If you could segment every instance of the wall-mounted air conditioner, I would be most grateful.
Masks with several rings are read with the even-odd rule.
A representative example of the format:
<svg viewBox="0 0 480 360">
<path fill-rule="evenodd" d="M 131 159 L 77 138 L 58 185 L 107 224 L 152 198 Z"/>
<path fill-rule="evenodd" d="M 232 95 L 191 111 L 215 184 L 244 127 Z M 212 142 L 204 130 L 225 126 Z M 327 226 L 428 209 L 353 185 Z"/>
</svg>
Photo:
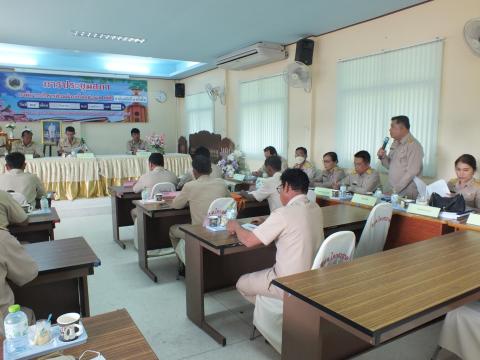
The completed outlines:
<svg viewBox="0 0 480 360">
<path fill-rule="evenodd" d="M 260 42 L 250 46 L 227 54 L 216 59 L 216 64 L 218 67 L 230 70 L 243 70 L 270 63 L 277 61 L 283 60 L 288 57 L 288 53 L 283 45 L 264 42 Z"/>
</svg>

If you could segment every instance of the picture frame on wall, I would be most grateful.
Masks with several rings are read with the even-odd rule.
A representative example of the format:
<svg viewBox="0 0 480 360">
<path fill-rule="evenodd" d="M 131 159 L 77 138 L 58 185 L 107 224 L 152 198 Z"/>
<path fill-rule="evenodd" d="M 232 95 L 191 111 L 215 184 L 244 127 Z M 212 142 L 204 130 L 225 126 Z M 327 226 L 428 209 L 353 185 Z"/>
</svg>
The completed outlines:
<svg viewBox="0 0 480 360">
<path fill-rule="evenodd" d="M 62 122 L 58 120 L 41 120 L 42 130 L 42 144 L 47 145 L 57 145 L 59 141 L 61 136 Z"/>
</svg>

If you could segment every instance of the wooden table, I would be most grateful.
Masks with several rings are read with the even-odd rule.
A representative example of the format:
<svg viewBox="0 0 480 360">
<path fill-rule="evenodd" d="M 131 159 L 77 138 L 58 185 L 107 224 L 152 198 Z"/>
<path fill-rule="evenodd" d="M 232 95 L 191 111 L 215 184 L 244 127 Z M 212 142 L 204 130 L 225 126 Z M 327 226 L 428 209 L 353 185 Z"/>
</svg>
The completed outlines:
<svg viewBox="0 0 480 360">
<path fill-rule="evenodd" d="M 131 216 L 131 210 L 135 208 L 133 200 L 141 200 L 141 193 L 134 193 L 132 187 L 116 186 L 109 187 L 111 200 L 112 212 L 112 221 L 114 241 L 124 250 L 127 246 L 119 239 L 119 228 L 125 226 L 129 226 L 133 225 L 133 220 Z"/>
<path fill-rule="evenodd" d="M 28 216 L 28 225 L 24 226 L 14 225 L 8 227 L 10 233 L 14 236 L 21 242 L 33 243 L 51 240 L 54 240 L 54 232 L 55 224 L 61 222 L 55 208 L 50 208 L 50 213 L 43 215 Z"/>
<path fill-rule="evenodd" d="M 466 223 L 467 219 L 464 219 L 460 220 L 452 220 L 448 221 L 448 225 L 456 231 L 462 231 L 466 230 L 475 231 L 480 231 L 480 226 L 475 225 L 471 225 Z"/>
<path fill-rule="evenodd" d="M 100 265 L 100 261 L 82 236 L 68 239 L 24 245 L 26 250 L 38 264 L 39 274 L 37 278 L 22 287 L 11 284 L 16 302 L 32 309 L 37 318 L 47 318 L 49 313 L 53 313 L 53 320 L 63 313 L 76 312 L 88 317 L 90 312 L 89 305 L 87 276 L 93 274 L 95 266 Z"/>
<path fill-rule="evenodd" d="M 356 232 L 361 232 L 363 229 L 370 213 L 370 209 L 360 207 L 356 207 L 343 204 L 335 205 L 322 207 L 322 211 L 324 224 L 324 234 L 325 238 L 332 234 L 341 230 L 343 231 L 348 230 Z"/>
<path fill-rule="evenodd" d="M 460 306 L 480 299 L 480 274 L 477 269 L 480 259 L 480 234 L 476 232 L 456 232 L 357 259 L 351 262 L 317 270 L 310 271 L 274 280 L 273 284 L 285 290 L 282 345 L 282 359 L 344 359 L 401 336 L 431 321 Z"/>
<path fill-rule="evenodd" d="M 100 352 L 106 359 L 125 360 L 134 360 L 141 359 L 143 360 L 158 359 L 140 331 L 133 321 L 126 309 L 123 309 L 83 319 L 82 320 L 88 335 L 88 339 L 86 343 L 63 351 L 65 355 L 72 355 L 77 358 L 86 350 L 95 350 Z"/>
</svg>

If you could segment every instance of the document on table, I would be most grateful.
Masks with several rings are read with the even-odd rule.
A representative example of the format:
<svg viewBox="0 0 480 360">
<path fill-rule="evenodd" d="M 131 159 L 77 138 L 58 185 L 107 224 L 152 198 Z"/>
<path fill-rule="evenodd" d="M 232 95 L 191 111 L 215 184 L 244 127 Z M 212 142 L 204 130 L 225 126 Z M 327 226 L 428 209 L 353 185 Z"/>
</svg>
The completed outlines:
<svg viewBox="0 0 480 360">
<path fill-rule="evenodd" d="M 431 184 L 427 185 L 418 177 L 414 177 L 414 181 L 417 187 L 418 191 L 421 196 L 426 196 L 427 199 L 430 198 L 431 194 L 435 192 L 443 197 L 450 196 L 451 194 L 446 181 L 442 179 L 438 180 Z"/>
</svg>

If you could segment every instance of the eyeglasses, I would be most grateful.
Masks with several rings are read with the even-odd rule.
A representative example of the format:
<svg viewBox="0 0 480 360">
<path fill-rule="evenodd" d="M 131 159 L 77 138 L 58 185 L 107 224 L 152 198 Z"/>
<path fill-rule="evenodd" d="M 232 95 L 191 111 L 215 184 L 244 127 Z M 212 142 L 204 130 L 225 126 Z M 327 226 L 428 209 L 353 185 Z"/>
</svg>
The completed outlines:
<svg viewBox="0 0 480 360">
<path fill-rule="evenodd" d="M 282 193 L 281 192 L 283 189 L 283 185 L 278 185 L 276 189 L 278 193 Z"/>
</svg>

